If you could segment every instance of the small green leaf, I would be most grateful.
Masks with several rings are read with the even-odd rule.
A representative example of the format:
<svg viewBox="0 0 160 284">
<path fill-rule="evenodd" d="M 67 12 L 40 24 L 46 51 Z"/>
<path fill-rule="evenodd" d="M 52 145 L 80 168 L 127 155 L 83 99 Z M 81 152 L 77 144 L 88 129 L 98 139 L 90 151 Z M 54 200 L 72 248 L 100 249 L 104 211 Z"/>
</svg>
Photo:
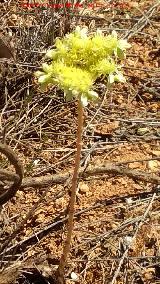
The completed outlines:
<svg viewBox="0 0 160 284">
<path fill-rule="evenodd" d="M 117 33 L 114 29 L 111 34 L 113 37 L 117 39 Z"/>
<path fill-rule="evenodd" d="M 35 75 L 37 78 L 45 74 L 43 73 L 45 72 L 40 71 L 36 71 L 35 74 Z"/>
<path fill-rule="evenodd" d="M 83 39 L 87 38 L 88 28 L 86 27 L 82 28 L 78 26 L 77 25 L 75 32 L 76 30 L 77 35 L 78 33 L 82 39 Z"/>
<path fill-rule="evenodd" d="M 50 79 L 49 75 L 43 74 L 45 75 L 43 75 L 38 78 L 38 82 L 42 84 L 45 83 Z"/>
<path fill-rule="evenodd" d="M 125 54 L 123 50 L 118 47 L 117 48 L 115 52 L 116 57 L 117 55 L 122 61 L 125 57 Z"/>
<path fill-rule="evenodd" d="M 126 50 L 126 49 L 131 47 L 131 46 L 127 41 L 127 40 L 120 39 L 118 42 L 118 47 L 122 50 Z"/>
<path fill-rule="evenodd" d="M 54 60 L 57 56 L 57 52 L 55 50 L 51 49 L 52 50 L 48 50 L 46 54 L 46 57 Z"/>
<path fill-rule="evenodd" d="M 78 97 L 79 93 L 77 90 L 73 90 L 72 93 L 75 97 Z"/>
<path fill-rule="evenodd" d="M 116 77 L 112 74 L 111 73 L 108 77 L 108 80 L 109 84 L 115 83 L 114 82 L 114 78 Z"/>
<path fill-rule="evenodd" d="M 52 71 L 52 66 L 47 64 L 48 63 L 44 63 L 42 64 L 42 68 L 46 74 L 47 73 L 48 73 Z"/>
<path fill-rule="evenodd" d="M 114 77 L 114 81 L 117 82 L 122 82 L 122 83 L 126 82 L 126 80 L 122 73 L 120 72 L 118 72 Z"/>
<path fill-rule="evenodd" d="M 88 92 L 88 95 L 89 99 L 94 101 L 98 99 L 98 95 L 94 90 L 93 92 L 92 90 Z"/>
<path fill-rule="evenodd" d="M 66 102 L 71 101 L 73 98 L 73 96 L 72 92 L 71 92 L 67 91 L 69 92 L 64 92 L 64 97 L 65 95 Z"/>
<path fill-rule="evenodd" d="M 81 102 L 84 107 L 86 107 L 88 104 L 88 99 L 86 95 L 82 94 L 81 97 Z"/>
</svg>

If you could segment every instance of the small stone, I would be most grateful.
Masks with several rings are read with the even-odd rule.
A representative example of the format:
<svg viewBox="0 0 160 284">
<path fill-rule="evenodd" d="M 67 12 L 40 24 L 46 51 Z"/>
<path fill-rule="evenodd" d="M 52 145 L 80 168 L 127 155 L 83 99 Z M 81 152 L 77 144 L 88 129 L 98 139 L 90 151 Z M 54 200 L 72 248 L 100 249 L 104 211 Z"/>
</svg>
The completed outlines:
<svg viewBox="0 0 160 284">
<path fill-rule="evenodd" d="M 71 273 L 71 278 L 73 281 L 77 281 L 78 279 L 78 275 L 74 272 Z"/>
<path fill-rule="evenodd" d="M 132 243 L 132 237 L 130 236 L 125 236 L 124 238 L 124 242 L 126 246 L 130 246 Z"/>
<path fill-rule="evenodd" d="M 147 128 L 140 128 L 138 129 L 137 130 L 137 135 L 142 136 L 149 132 L 149 129 Z"/>
<path fill-rule="evenodd" d="M 129 164 L 129 168 L 134 169 L 140 169 L 141 163 L 137 162 L 133 162 L 135 163 L 131 163 Z"/>
<path fill-rule="evenodd" d="M 138 184 L 135 184 L 135 187 L 133 187 L 137 190 L 142 190 L 143 188 L 144 187 Z"/>
<path fill-rule="evenodd" d="M 148 162 L 148 169 L 154 172 L 158 171 L 160 166 L 160 162 L 156 161 L 151 161 L 153 160 L 149 161 Z"/>
<path fill-rule="evenodd" d="M 153 150 L 152 153 L 154 155 L 160 157 L 160 151 L 156 150 Z"/>
<path fill-rule="evenodd" d="M 145 270 L 143 274 L 145 279 L 146 280 L 150 280 L 154 279 L 155 272 L 155 268 L 148 268 L 146 269 Z"/>
<path fill-rule="evenodd" d="M 128 205 L 132 205 L 133 201 L 133 199 L 131 198 L 126 198 L 126 202 Z"/>
<path fill-rule="evenodd" d="M 39 159 L 35 159 L 33 162 L 34 166 L 37 166 L 40 161 Z"/>
<path fill-rule="evenodd" d="M 79 185 L 79 189 L 81 193 L 87 193 L 89 190 L 89 186 L 88 185 L 84 183 L 80 183 Z"/>
</svg>

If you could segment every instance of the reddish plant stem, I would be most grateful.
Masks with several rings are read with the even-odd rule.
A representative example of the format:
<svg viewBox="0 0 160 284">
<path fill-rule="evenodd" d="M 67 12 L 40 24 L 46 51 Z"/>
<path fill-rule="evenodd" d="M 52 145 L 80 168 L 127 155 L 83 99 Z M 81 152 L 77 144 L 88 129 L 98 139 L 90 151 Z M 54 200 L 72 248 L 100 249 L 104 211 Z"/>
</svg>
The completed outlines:
<svg viewBox="0 0 160 284">
<path fill-rule="evenodd" d="M 77 149 L 75 159 L 75 164 L 74 171 L 72 179 L 71 195 L 70 199 L 68 216 L 67 233 L 66 239 L 63 250 L 59 265 L 57 272 L 58 278 L 58 282 L 59 284 L 63 284 L 65 283 L 64 276 L 64 271 L 68 256 L 70 251 L 73 229 L 74 224 L 73 223 L 75 208 L 76 197 L 77 183 L 80 165 L 81 152 L 82 146 L 82 142 L 83 122 L 83 106 L 81 102 L 81 100 L 79 97 L 78 104 L 78 117 L 77 136 Z"/>
</svg>

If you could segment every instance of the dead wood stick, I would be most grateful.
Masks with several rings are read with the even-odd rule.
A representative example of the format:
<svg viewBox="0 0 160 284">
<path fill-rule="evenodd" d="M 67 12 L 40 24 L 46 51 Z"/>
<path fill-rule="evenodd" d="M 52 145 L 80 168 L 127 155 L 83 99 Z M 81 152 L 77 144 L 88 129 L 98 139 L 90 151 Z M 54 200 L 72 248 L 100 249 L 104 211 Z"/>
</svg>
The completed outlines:
<svg viewBox="0 0 160 284">
<path fill-rule="evenodd" d="M 141 171 L 131 169 L 118 166 L 111 164 L 107 163 L 106 164 L 102 164 L 102 165 L 97 167 L 91 168 L 87 170 L 83 174 L 83 168 L 80 172 L 80 176 L 81 178 L 85 178 L 91 176 L 95 176 L 105 174 L 115 174 L 120 175 L 127 176 L 134 179 L 155 184 L 160 184 L 160 177 L 157 175 L 152 173 L 148 173 Z M 32 188 L 39 187 L 43 187 L 48 186 L 54 184 L 63 184 L 69 177 L 73 173 L 69 172 L 71 173 L 52 175 L 47 175 L 40 177 L 28 178 L 24 178 L 21 188 L 22 190 L 29 187 L 34 187 Z"/>
</svg>

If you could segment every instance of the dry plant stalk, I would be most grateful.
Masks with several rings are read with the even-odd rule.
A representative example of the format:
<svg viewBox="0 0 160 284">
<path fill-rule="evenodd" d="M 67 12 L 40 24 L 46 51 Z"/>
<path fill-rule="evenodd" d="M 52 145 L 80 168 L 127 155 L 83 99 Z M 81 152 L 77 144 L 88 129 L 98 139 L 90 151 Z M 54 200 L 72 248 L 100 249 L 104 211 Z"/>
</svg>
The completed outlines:
<svg viewBox="0 0 160 284">
<path fill-rule="evenodd" d="M 78 119 L 77 138 L 77 149 L 75 159 L 75 164 L 74 171 L 72 179 L 71 195 L 70 200 L 68 216 L 67 233 L 67 235 L 62 255 L 60 261 L 57 273 L 59 283 L 62 284 L 65 282 L 64 279 L 64 271 L 67 260 L 70 250 L 71 241 L 73 230 L 73 222 L 75 209 L 76 195 L 78 177 L 80 166 L 80 162 L 82 145 L 82 141 L 83 123 L 83 106 L 80 99 L 78 101 Z"/>
</svg>

